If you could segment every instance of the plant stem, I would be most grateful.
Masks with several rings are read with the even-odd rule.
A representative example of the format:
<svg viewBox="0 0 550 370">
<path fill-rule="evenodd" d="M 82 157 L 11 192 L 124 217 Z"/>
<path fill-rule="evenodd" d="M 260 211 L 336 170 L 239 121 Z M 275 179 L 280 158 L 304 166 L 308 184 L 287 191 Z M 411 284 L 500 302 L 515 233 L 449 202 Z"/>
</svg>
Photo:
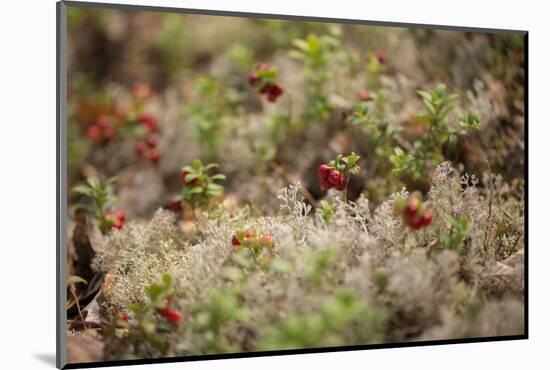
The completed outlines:
<svg viewBox="0 0 550 370">
<path fill-rule="evenodd" d="M 344 201 L 346 204 L 348 199 L 348 197 L 347 196 L 349 183 L 350 175 L 348 174 L 346 178 L 346 184 L 343 195 Z"/>
</svg>

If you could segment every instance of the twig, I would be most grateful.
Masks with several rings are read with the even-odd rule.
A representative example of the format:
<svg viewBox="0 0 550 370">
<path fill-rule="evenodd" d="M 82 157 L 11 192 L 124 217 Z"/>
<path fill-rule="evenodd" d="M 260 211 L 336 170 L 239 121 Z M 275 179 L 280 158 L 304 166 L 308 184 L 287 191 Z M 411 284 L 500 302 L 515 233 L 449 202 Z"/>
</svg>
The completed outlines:
<svg viewBox="0 0 550 370">
<path fill-rule="evenodd" d="M 85 329 L 88 329 L 86 324 L 85 319 L 82 313 L 78 299 L 74 290 L 73 286 L 72 285 L 69 289 L 72 295 L 75 300 L 75 305 L 76 303 L 78 313 L 83 324 Z"/>
<path fill-rule="evenodd" d="M 514 221 L 514 219 L 506 210 L 499 207 L 498 209 L 511 221 Z"/>
</svg>

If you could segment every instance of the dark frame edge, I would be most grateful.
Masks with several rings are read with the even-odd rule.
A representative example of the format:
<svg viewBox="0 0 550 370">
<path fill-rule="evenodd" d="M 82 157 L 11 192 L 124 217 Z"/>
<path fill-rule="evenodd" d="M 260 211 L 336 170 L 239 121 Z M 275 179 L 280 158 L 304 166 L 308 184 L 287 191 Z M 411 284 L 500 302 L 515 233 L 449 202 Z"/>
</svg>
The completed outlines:
<svg viewBox="0 0 550 370">
<path fill-rule="evenodd" d="M 524 135 L 525 147 L 524 151 L 525 181 L 524 191 L 525 195 L 524 204 L 524 228 L 523 233 L 524 237 L 523 241 L 524 259 L 524 267 L 523 309 L 524 311 L 523 316 L 524 320 L 523 327 L 525 338 L 529 340 L 529 241 L 529 155 L 529 32 L 525 32 L 523 36 L 523 44 L 524 64 L 523 68 L 525 73 L 524 80 L 525 91 L 523 96 L 524 100 L 524 114 L 523 118 L 524 122 Z"/>
</svg>

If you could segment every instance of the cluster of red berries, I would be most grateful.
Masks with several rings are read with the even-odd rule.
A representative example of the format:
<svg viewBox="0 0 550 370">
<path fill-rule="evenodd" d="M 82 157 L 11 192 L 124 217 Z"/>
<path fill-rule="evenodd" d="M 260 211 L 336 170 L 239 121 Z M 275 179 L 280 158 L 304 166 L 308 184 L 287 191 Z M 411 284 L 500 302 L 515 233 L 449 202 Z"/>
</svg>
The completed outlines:
<svg viewBox="0 0 550 370">
<path fill-rule="evenodd" d="M 140 124 L 145 128 L 147 132 L 153 132 L 157 131 L 158 126 L 155 117 L 148 113 L 140 113 L 138 116 L 137 120 L 139 124 Z"/>
<path fill-rule="evenodd" d="M 274 243 L 269 233 L 264 233 L 260 236 L 254 231 L 248 230 L 246 231 L 238 229 L 233 235 L 231 241 L 233 251 L 237 252 L 245 248 L 249 248 L 257 251 L 263 248 L 270 248 L 274 246 Z"/>
<path fill-rule="evenodd" d="M 173 324 L 175 324 L 181 320 L 181 313 L 177 310 L 171 308 L 171 301 L 170 299 L 166 299 L 164 308 L 159 308 L 157 309 L 157 313 Z"/>
<path fill-rule="evenodd" d="M 266 94 L 267 98 L 269 102 L 274 102 L 284 93 L 284 89 L 274 82 L 269 79 L 262 77 L 263 72 L 270 71 L 269 65 L 264 64 L 259 64 L 256 68 L 256 72 L 251 74 L 248 79 L 250 86 L 258 86 L 260 94 Z"/>
<path fill-rule="evenodd" d="M 87 136 L 91 141 L 96 142 L 109 141 L 113 139 L 116 133 L 116 131 L 112 123 L 104 116 L 100 116 L 93 125 L 89 126 L 86 133 Z"/>
<path fill-rule="evenodd" d="M 336 169 L 326 164 L 321 164 L 318 169 L 318 174 L 321 179 L 321 188 L 324 190 L 328 190 L 334 187 L 336 190 L 343 191 L 347 185 L 347 181 L 342 173 Z"/>
<path fill-rule="evenodd" d="M 157 148 L 158 142 L 158 135 L 156 134 L 157 128 L 157 123 L 155 118 L 149 114 L 143 113 L 138 116 L 138 122 L 146 129 L 147 135 L 144 139 L 140 140 L 136 143 L 136 153 L 141 156 L 149 160 L 154 163 L 158 162 L 161 156 Z"/>
<path fill-rule="evenodd" d="M 432 215 L 430 211 L 426 210 L 421 201 L 421 197 L 419 193 L 415 192 L 410 194 L 406 200 L 400 197 L 395 200 L 395 213 L 400 216 L 405 224 L 413 230 L 418 230 L 422 228 L 430 226 L 432 221 Z"/>
<path fill-rule="evenodd" d="M 105 219 L 111 223 L 111 227 L 121 230 L 123 228 L 126 220 L 126 215 L 124 211 L 122 210 L 116 210 L 118 211 L 107 212 L 105 215 Z"/>
</svg>

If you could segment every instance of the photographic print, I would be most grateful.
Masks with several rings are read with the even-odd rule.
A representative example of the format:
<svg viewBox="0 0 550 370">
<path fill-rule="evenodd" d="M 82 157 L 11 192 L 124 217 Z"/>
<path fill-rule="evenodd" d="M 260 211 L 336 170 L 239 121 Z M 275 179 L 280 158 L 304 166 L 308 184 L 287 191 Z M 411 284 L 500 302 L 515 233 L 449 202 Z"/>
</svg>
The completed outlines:
<svg viewBox="0 0 550 370">
<path fill-rule="evenodd" d="M 73 367 L 374 348 L 526 338 L 526 330 L 526 93 L 527 32 L 399 24 L 66 2 L 59 5 L 59 79 L 60 233 L 58 366 Z"/>
</svg>

